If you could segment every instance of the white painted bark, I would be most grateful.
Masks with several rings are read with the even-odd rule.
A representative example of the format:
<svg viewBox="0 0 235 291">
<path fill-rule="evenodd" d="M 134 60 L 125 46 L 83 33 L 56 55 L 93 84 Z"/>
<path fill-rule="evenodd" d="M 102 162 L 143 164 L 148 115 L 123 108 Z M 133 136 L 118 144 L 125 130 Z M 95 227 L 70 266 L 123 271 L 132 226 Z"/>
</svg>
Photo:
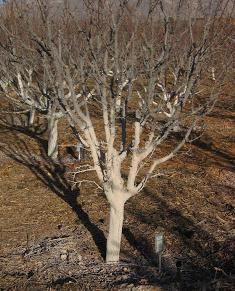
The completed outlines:
<svg viewBox="0 0 235 291">
<path fill-rule="evenodd" d="M 48 146 L 48 156 L 52 158 L 54 160 L 56 160 L 58 156 L 58 119 L 57 119 L 53 116 L 51 116 L 49 120 L 48 131 L 49 129 Z"/>
<path fill-rule="evenodd" d="M 29 113 L 29 122 L 28 120 L 29 124 L 29 125 L 33 125 L 35 117 L 35 112 L 36 112 L 35 108 L 32 108 Z"/>
<path fill-rule="evenodd" d="M 119 261 L 119 257 L 121 244 L 122 229 L 123 225 L 124 213 L 124 200 L 117 196 L 116 201 L 112 204 L 110 206 L 110 215 L 109 228 L 109 232 L 107 240 L 106 259 L 107 264 L 108 263 L 115 263 Z"/>
<path fill-rule="evenodd" d="M 113 186 L 115 190 L 111 190 L 105 191 L 106 196 L 110 204 L 110 210 L 109 231 L 107 240 L 106 257 L 106 262 L 109 263 L 115 263 L 119 262 L 120 249 L 121 245 L 122 230 L 124 217 L 124 207 L 125 203 L 129 198 L 133 196 L 131 192 L 126 191 L 122 188 L 118 188 L 116 187 L 121 184 L 119 182 L 118 185 L 117 184 L 113 185 Z"/>
</svg>

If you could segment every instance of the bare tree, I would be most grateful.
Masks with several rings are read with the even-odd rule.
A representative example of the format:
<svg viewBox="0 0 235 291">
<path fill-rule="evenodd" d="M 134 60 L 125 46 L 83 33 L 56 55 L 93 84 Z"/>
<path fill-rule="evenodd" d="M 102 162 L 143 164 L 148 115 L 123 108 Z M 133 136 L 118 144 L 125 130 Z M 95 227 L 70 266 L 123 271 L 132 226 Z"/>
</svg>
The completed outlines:
<svg viewBox="0 0 235 291">
<path fill-rule="evenodd" d="M 207 70 L 213 62 L 214 54 L 219 48 L 218 40 L 223 34 L 219 25 L 226 3 L 218 2 L 216 7 L 207 8 L 207 18 L 197 19 L 197 6 L 191 6 L 189 1 L 178 1 L 174 11 L 168 16 L 164 1 L 149 1 L 148 12 L 145 16 L 137 6 L 131 7 L 127 1 L 109 2 L 101 2 L 96 6 L 87 0 L 88 24 L 81 26 L 87 51 L 80 53 L 81 64 L 79 69 L 83 86 L 82 100 L 78 105 L 73 93 L 73 83 L 69 72 L 64 71 L 64 78 L 68 78 L 70 85 L 72 108 L 62 98 L 60 102 L 79 129 L 80 133 L 90 150 L 94 165 L 77 168 L 77 174 L 86 171 L 96 171 L 100 185 L 103 189 L 110 205 L 110 220 L 109 233 L 107 241 L 107 262 L 115 262 L 119 260 L 121 237 L 125 202 L 143 189 L 149 179 L 159 175 L 159 166 L 174 157 L 180 150 L 186 142 L 190 142 L 190 134 L 195 127 L 200 125 L 204 117 L 213 107 L 220 89 L 226 68 L 222 66 L 218 69 L 214 69 L 212 74 L 213 82 L 210 81 L 210 76 Z M 181 141 L 172 144 L 172 149 L 167 153 L 160 154 L 159 150 L 169 137 L 173 135 L 176 130 L 180 130 Z M 103 118 L 104 135 L 100 134 L 92 115 L 92 108 L 96 105 Z M 89 100 L 86 93 L 91 87 L 95 89 L 94 95 Z"/>
<path fill-rule="evenodd" d="M 195 127 L 201 127 L 206 114 L 212 110 L 223 84 L 223 80 L 227 67 L 227 62 L 218 62 L 215 67 L 216 59 L 221 52 L 222 41 L 228 41 L 228 34 L 224 34 L 224 27 L 221 20 L 228 16 L 226 10 L 229 1 L 208 1 L 208 6 L 203 8 L 200 1 L 178 1 L 169 9 L 169 1 L 154 0 L 144 1 L 130 1 L 126 0 L 112 1 L 84 1 L 84 14 L 73 13 L 67 8 L 67 13 L 58 21 L 52 20 L 51 12 L 43 6 L 46 2 L 38 0 L 45 36 L 30 30 L 28 38 L 37 35 L 31 48 L 33 52 L 33 64 L 29 67 L 36 76 L 36 90 L 50 99 L 54 112 L 61 112 L 76 131 L 76 136 L 89 151 L 92 163 L 88 160 L 79 167 L 74 174 L 74 183 L 91 182 L 103 190 L 110 205 L 110 223 L 107 241 L 107 262 L 117 262 L 119 258 L 125 202 L 143 189 L 149 180 L 159 175 L 160 165 L 174 157 L 183 147 L 185 143 L 191 142 L 190 135 Z M 97 175 L 97 179 L 83 180 L 81 174 L 94 171 Z M 169 139 L 175 136 L 177 131 L 179 139 L 171 142 L 171 149 L 167 152 L 164 146 Z M 14 69 L 19 65 L 11 63 Z M 223 55 L 227 55 L 224 48 Z M 100 118 L 97 123 L 97 114 Z"/>
<path fill-rule="evenodd" d="M 47 74 L 47 71 L 50 66 L 50 53 L 45 42 L 48 37 L 46 29 L 49 6 L 48 2 L 38 1 L 38 6 L 35 8 L 33 3 L 26 1 L 9 1 L 8 5 L 1 8 L 1 20 L 0 29 L 1 37 L 0 44 L 1 54 L 0 63 L 1 65 L 0 74 L 1 87 L 10 103 L 14 105 L 18 112 L 24 112 L 28 111 L 29 115 L 28 122 L 29 126 L 33 125 L 35 118 L 37 112 L 44 116 L 48 124 L 48 154 L 52 159 L 56 160 L 58 156 L 58 120 L 64 116 L 54 97 L 53 87 L 58 85 L 51 75 Z M 50 41 L 53 39 L 51 35 Z"/>
</svg>

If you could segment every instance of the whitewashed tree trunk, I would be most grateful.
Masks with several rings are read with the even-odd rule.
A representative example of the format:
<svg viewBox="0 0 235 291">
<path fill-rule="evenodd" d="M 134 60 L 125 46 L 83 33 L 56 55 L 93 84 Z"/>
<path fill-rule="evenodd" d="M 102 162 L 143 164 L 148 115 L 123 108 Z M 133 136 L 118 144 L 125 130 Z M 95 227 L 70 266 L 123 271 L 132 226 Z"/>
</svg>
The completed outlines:
<svg viewBox="0 0 235 291">
<path fill-rule="evenodd" d="M 58 120 L 55 116 L 51 116 L 49 119 L 49 123 L 48 128 L 49 132 L 48 143 L 48 156 L 52 158 L 54 160 L 56 160 L 58 156 Z"/>
<path fill-rule="evenodd" d="M 29 126 L 33 125 L 35 119 L 35 115 L 36 111 L 35 108 L 32 108 L 29 113 L 29 118 L 28 122 Z"/>
<path fill-rule="evenodd" d="M 129 194 L 124 191 L 122 192 L 112 192 L 112 194 L 107 196 L 108 199 L 110 204 L 110 210 L 109 231 L 107 240 L 106 257 L 106 262 L 109 263 L 114 263 L 119 262 L 119 258 L 121 245 L 122 230 L 124 217 L 124 207 L 125 203 L 130 196 Z M 111 195 L 111 199 L 110 198 Z"/>
<path fill-rule="evenodd" d="M 117 262 L 119 261 L 119 257 L 121 244 L 122 229 L 124 216 L 124 205 L 119 205 L 119 207 L 117 208 L 113 208 L 115 207 L 111 206 L 110 211 L 109 232 L 107 240 L 106 258 L 106 262 L 108 263 Z"/>
</svg>

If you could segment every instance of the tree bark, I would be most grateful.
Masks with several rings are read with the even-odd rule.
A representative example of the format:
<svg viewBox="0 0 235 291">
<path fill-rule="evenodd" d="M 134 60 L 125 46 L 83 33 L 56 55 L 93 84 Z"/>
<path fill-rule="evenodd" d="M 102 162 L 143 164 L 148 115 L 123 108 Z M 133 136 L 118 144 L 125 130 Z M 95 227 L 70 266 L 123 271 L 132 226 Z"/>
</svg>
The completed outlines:
<svg viewBox="0 0 235 291">
<path fill-rule="evenodd" d="M 120 203 L 114 206 L 111 205 L 110 210 L 110 211 L 109 232 L 107 240 L 106 258 L 106 262 L 109 263 L 114 263 L 119 261 L 119 257 L 121 244 L 122 229 L 124 216 L 124 203 Z"/>
<path fill-rule="evenodd" d="M 29 126 L 33 125 L 35 117 L 35 112 L 36 112 L 35 108 L 31 108 L 30 112 L 29 113 L 29 117 L 28 124 Z"/>
<path fill-rule="evenodd" d="M 56 160 L 58 156 L 58 119 L 57 119 L 53 116 L 49 118 L 49 123 L 48 130 L 49 128 L 48 146 L 48 156 L 52 158 L 54 160 Z"/>
</svg>

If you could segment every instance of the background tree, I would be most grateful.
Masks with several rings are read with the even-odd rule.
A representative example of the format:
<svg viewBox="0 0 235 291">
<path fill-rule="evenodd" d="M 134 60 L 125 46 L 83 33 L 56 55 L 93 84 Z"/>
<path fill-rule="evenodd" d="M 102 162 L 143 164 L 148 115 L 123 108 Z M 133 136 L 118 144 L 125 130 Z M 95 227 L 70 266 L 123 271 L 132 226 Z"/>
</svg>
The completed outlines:
<svg viewBox="0 0 235 291">
<path fill-rule="evenodd" d="M 1 24 L 0 28 L 1 34 L 1 39 L 0 43 L 1 51 L 0 65 L 1 64 L 0 74 L 1 87 L 10 102 L 18 112 L 29 112 L 28 125 L 34 125 L 36 111 L 46 118 L 48 126 L 48 156 L 55 160 L 58 158 L 58 121 L 63 115 L 53 95 L 54 93 L 52 88 L 57 85 L 52 75 L 47 74 L 47 68 L 50 67 L 50 51 L 47 47 L 48 35 L 48 25 L 47 14 L 52 7 L 49 2 L 43 1 L 34 2 L 22 1 L 11 1 L 1 9 Z M 55 13 L 55 17 L 54 28 L 58 22 L 59 10 L 57 9 Z M 59 34 L 54 29 L 54 33 Z M 50 41 L 52 41 L 52 36 L 51 34 Z M 43 61 L 47 62 L 42 65 Z M 65 9 L 61 12 L 65 13 Z"/>
</svg>

